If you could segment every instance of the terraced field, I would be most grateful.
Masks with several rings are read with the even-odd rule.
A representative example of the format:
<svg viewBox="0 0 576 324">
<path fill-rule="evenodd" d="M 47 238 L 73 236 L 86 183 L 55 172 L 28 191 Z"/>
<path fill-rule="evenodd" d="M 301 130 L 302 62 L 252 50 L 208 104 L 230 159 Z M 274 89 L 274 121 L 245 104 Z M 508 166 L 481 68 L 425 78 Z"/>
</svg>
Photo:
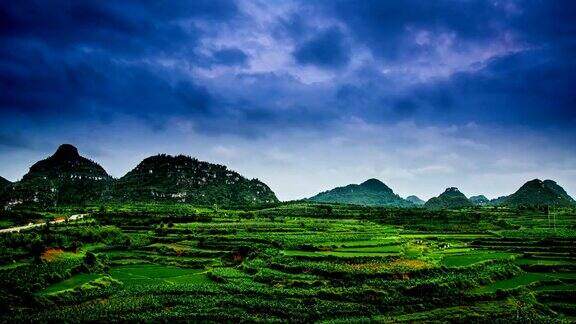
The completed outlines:
<svg viewBox="0 0 576 324">
<path fill-rule="evenodd" d="M 554 229 L 532 214 L 523 221 L 522 214 L 490 209 L 457 212 L 450 216 L 451 231 L 440 231 L 435 220 L 417 210 L 403 222 L 398 219 L 394 210 L 365 210 L 343 207 L 331 216 L 311 213 L 315 207 L 322 214 L 323 206 L 309 204 L 304 215 L 300 206 L 244 211 L 215 211 L 205 219 L 171 213 L 142 213 L 122 212 L 93 214 L 91 225 L 65 224 L 46 230 L 2 236 L 4 259 L 13 258 L 0 266 L 0 282 L 4 301 L 0 317 L 2 321 L 74 322 L 79 321 L 290 321 L 403 322 L 442 321 L 471 322 L 501 321 L 549 323 L 574 320 L 575 308 L 576 265 L 574 251 L 576 236 L 571 236 L 576 219 L 572 213 L 562 211 L 565 220 Z M 13 247 L 18 240 L 44 238 L 45 247 L 58 252 L 51 259 L 34 260 L 33 250 L 24 256 Z M 475 225 L 459 220 L 474 212 Z M 415 222 L 420 222 L 420 229 L 415 229 Z"/>
</svg>

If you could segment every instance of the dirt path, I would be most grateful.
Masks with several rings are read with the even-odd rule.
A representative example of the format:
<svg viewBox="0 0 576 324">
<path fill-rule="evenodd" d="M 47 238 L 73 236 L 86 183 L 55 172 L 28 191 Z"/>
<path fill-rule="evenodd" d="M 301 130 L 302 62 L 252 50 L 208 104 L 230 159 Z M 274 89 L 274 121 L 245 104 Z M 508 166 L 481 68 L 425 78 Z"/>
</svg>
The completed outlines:
<svg viewBox="0 0 576 324">
<path fill-rule="evenodd" d="M 0 233 L 19 232 L 22 230 L 25 230 L 37 227 L 41 227 L 46 225 L 45 223 L 41 223 L 35 224 L 30 223 L 30 224 L 22 226 L 12 227 L 10 228 L 0 229 Z M 81 219 L 88 215 L 89 214 L 74 214 L 76 215 L 72 215 L 67 219 L 70 221 L 76 221 Z M 56 224 L 60 223 L 65 222 L 65 219 L 58 219 L 56 220 L 48 222 L 51 224 Z"/>
</svg>

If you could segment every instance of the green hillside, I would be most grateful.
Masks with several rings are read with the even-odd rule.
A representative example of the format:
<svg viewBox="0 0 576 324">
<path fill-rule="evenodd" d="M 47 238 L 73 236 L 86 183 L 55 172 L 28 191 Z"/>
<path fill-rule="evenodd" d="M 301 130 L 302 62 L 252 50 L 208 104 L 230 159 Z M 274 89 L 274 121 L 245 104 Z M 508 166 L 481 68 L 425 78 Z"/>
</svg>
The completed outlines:
<svg viewBox="0 0 576 324">
<path fill-rule="evenodd" d="M 21 181 L 14 183 L 4 196 L 5 203 L 16 204 L 33 204 L 43 206 L 51 206 L 72 204 L 79 205 L 101 201 L 108 197 L 112 179 L 102 167 L 96 163 L 79 155 L 78 151 L 73 145 L 65 144 L 60 146 L 53 155 L 32 165 Z"/>
<path fill-rule="evenodd" d="M 448 209 L 455 208 L 470 207 L 474 204 L 462 193 L 455 187 L 450 187 L 445 190 L 442 194 L 437 197 L 433 197 L 425 203 L 424 207 L 434 209 Z"/>
<path fill-rule="evenodd" d="M 414 205 L 421 206 L 425 204 L 425 201 L 414 195 L 412 195 L 405 198 L 405 200 L 406 200 L 414 204 Z"/>
<path fill-rule="evenodd" d="M 550 180 L 544 180 L 534 179 L 526 183 L 514 193 L 506 198 L 502 203 L 502 205 L 513 207 L 518 207 L 522 206 L 526 207 L 549 206 L 558 206 L 556 207 L 570 206 L 575 204 L 574 199 L 567 194 L 565 190 L 554 181 Z"/>
<path fill-rule="evenodd" d="M 184 155 L 173 156 L 162 154 L 146 158 L 138 166 L 116 181 L 114 185 L 114 199 L 122 201 L 139 201 L 146 202 L 151 201 L 180 202 L 204 205 L 218 204 L 225 205 L 238 205 L 272 203 L 279 201 L 267 185 L 256 179 L 248 180 L 236 172 L 229 170 L 224 166 L 201 161 Z"/>
<path fill-rule="evenodd" d="M 480 195 L 476 196 L 472 196 L 468 199 L 475 205 L 480 206 L 485 206 L 490 204 L 490 200 L 486 197 L 483 195 Z"/>
<path fill-rule="evenodd" d="M 382 206 L 405 207 L 415 206 L 410 202 L 403 199 L 395 193 L 387 185 L 376 179 L 370 179 L 360 184 L 352 184 L 342 187 L 338 187 L 331 190 L 320 193 L 315 196 L 307 199 L 311 201 L 329 203 L 342 203 L 369 206 Z"/>
<path fill-rule="evenodd" d="M 10 181 L 0 176 L 0 192 L 5 188 L 9 186 L 11 183 Z"/>
</svg>

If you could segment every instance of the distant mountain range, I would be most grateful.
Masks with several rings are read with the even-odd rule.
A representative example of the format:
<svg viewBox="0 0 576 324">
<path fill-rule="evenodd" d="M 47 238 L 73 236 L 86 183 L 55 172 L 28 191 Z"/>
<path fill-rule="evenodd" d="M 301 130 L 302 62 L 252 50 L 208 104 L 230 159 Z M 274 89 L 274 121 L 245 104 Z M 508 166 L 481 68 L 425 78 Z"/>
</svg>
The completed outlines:
<svg viewBox="0 0 576 324">
<path fill-rule="evenodd" d="M 19 182 L 11 183 L 3 178 L 0 182 L 0 203 L 7 207 L 23 204 L 33 204 L 41 206 L 51 206 L 97 204 L 115 201 L 132 202 L 182 202 L 203 205 L 219 204 L 224 205 L 248 205 L 277 202 L 278 200 L 268 186 L 256 179 L 248 180 L 236 172 L 229 170 L 224 166 L 201 161 L 185 156 L 158 155 L 145 159 L 134 169 L 120 179 L 114 179 L 98 164 L 79 155 L 78 151 L 73 145 L 65 144 L 60 146 L 54 154 L 46 159 L 35 163 Z"/>
<path fill-rule="evenodd" d="M 248 179 L 222 165 L 205 162 L 183 155 L 173 156 L 162 154 L 146 158 L 123 177 L 115 180 L 97 163 L 81 156 L 73 145 L 62 144 L 53 155 L 32 165 L 28 173 L 19 181 L 13 183 L 0 176 L 0 206 L 9 207 L 22 204 L 26 205 L 51 206 L 97 204 L 112 202 L 177 202 L 201 205 L 211 205 L 216 204 L 230 206 L 263 204 L 279 202 L 274 193 L 268 186 L 257 179 Z M 557 207 L 576 206 L 575 200 L 567 194 L 565 190 L 554 181 L 534 179 L 524 184 L 513 194 L 490 200 L 483 195 L 468 198 L 455 187 L 447 188 L 442 194 L 425 202 L 416 196 L 410 196 L 405 199 L 394 193 L 392 189 L 378 179 L 370 179 L 360 184 L 352 184 L 326 191 L 304 200 L 325 203 L 343 203 L 370 206 L 397 207 L 422 207 L 434 209 L 461 208 L 478 206 L 538 207 L 547 206 Z"/>
<path fill-rule="evenodd" d="M 370 179 L 360 184 L 352 184 L 342 187 L 338 187 L 318 194 L 306 200 L 310 201 L 328 203 L 341 203 L 354 204 L 368 206 L 408 207 L 414 206 L 412 203 L 402 198 L 396 194 L 384 183 L 376 179 Z"/>
<path fill-rule="evenodd" d="M 473 196 L 468 198 L 455 187 L 448 188 L 440 195 L 425 202 L 416 196 L 410 196 L 404 199 L 394 193 L 392 189 L 377 179 L 370 179 L 361 184 L 352 184 L 323 192 L 306 200 L 310 201 L 330 203 L 343 203 L 370 206 L 409 207 L 421 207 L 433 209 L 439 209 L 462 208 L 478 206 L 536 207 L 547 206 L 576 206 L 576 202 L 570 197 L 562 187 L 552 180 L 546 180 L 542 181 L 537 179 L 527 182 L 516 192 L 509 196 L 504 196 L 490 200 L 483 195 Z"/>
</svg>

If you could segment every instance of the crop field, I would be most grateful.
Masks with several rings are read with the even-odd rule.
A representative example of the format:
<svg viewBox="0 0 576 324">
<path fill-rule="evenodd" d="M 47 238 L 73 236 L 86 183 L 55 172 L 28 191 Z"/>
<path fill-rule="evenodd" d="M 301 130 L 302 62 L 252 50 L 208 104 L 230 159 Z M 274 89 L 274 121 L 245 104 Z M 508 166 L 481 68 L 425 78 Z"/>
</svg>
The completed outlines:
<svg viewBox="0 0 576 324">
<path fill-rule="evenodd" d="M 284 203 L 273 207 L 236 210 L 211 208 L 197 209 L 179 206 L 118 206 L 99 211 L 95 209 L 82 222 L 69 222 L 1 235 L 0 285 L 1 289 L 0 322 L 160 321 L 179 321 L 236 322 L 240 321 L 337 322 L 519 322 L 554 323 L 570 322 L 576 320 L 576 210 L 555 210 L 556 224 L 549 223 L 550 215 L 537 211 L 518 211 L 492 207 L 443 211 L 405 210 L 305 203 Z"/>
</svg>

